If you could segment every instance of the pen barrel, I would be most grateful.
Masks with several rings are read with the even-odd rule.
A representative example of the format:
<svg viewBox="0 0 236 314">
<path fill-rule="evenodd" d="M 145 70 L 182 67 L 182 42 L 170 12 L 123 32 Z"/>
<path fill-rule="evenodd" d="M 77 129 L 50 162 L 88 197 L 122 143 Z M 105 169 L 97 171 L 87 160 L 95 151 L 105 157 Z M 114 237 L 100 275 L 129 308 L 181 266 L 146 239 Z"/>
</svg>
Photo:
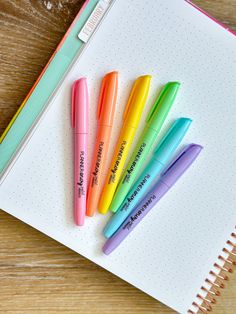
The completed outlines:
<svg viewBox="0 0 236 314">
<path fill-rule="evenodd" d="M 169 188 L 163 183 L 160 181 L 152 190 L 143 200 L 133 211 L 124 222 L 114 235 L 109 239 L 108 239 L 103 248 L 103 252 L 108 255 L 109 254 L 120 245 L 120 244 L 134 229 L 148 213 L 166 193 Z"/>
<path fill-rule="evenodd" d="M 103 233 L 106 238 L 108 238 L 112 236 L 130 214 L 133 210 L 147 194 L 153 186 L 157 181 L 161 172 L 163 169 L 164 165 L 159 162 L 153 158 L 148 164 L 135 183 L 125 198 L 123 202 L 115 214 L 111 218 L 108 222 L 104 229 Z"/>
<path fill-rule="evenodd" d="M 126 127 L 126 125 L 123 125 L 115 150 L 108 172 L 106 178 L 105 182 L 99 202 L 99 210 L 101 214 L 106 214 L 109 208 L 117 186 L 119 182 L 126 159 L 136 131 L 136 128 Z"/>
<path fill-rule="evenodd" d="M 84 219 L 86 208 L 86 202 L 87 180 L 87 163 L 88 155 L 87 150 L 88 138 L 88 134 L 84 133 L 77 133 L 74 137 L 74 166 L 75 164 L 74 173 L 74 218 L 77 225 L 84 225 Z"/>
<path fill-rule="evenodd" d="M 98 128 L 98 132 L 96 140 L 95 148 L 93 156 L 94 157 L 92 163 L 90 175 L 88 188 L 87 203 L 87 207 L 86 214 L 92 217 L 97 209 L 101 187 L 103 179 L 103 171 L 106 160 L 108 150 L 112 127 L 108 126 L 100 125 Z"/>
<path fill-rule="evenodd" d="M 127 166 L 124 171 L 121 179 L 117 188 L 113 199 L 110 208 L 111 212 L 116 212 L 121 205 L 133 184 L 145 161 L 153 145 L 153 144 L 157 137 L 158 133 L 153 129 L 146 126 L 139 140 L 129 161 Z"/>
</svg>

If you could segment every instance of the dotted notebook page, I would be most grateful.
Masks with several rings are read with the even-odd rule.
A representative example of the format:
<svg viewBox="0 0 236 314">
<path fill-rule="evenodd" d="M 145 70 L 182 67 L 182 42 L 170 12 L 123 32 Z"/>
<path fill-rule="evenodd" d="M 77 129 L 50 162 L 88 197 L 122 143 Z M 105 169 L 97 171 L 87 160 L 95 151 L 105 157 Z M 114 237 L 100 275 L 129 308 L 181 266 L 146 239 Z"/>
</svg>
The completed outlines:
<svg viewBox="0 0 236 314">
<path fill-rule="evenodd" d="M 81 254 L 181 313 L 186 313 L 230 235 L 236 222 L 235 195 L 236 178 L 234 174 L 236 151 L 235 114 L 236 84 L 236 44 L 234 36 L 183 1 L 139 0 L 117 0 L 71 70 L 14 166 L 0 187 L 0 207 L 6 211 Z M 134 142 L 134 146 L 143 127 L 146 115 L 162 86 L 169 81 L 181 81 L 181 89 L 171 112 L 157 141 L 175 119 L 181 117 L 189 117 L 193 119 L 193 123 L 181 146 L 193 142 L 203 145 L 204 149 L 195 163 L 122 244 L 118 249 L 109 256 L 104 256 L 101 251 L 104 241 L 102 230 L 110 216 L 97 215 L 93 218 L 87 218 L 84 228 L 77 228 L 73 222 L 73 195 L 72 129 L 70 123 L 70 96 L 72 82 L 82 76 L 87 76 L 90 94 L 90 129 L 89 156 L 92 157 L 94 140 L 96 131 L 96 112 L 99 89 L 102 77 L 108 72 L 117 69 L 120 73 L 119 94 L 111 143 L 106 163 L 107 169 L 122 123 L 122 115 L 132 84 L 137 76 L 145 74 L 153 74 L 151 89 L 146 107 Z"/>
</svg>

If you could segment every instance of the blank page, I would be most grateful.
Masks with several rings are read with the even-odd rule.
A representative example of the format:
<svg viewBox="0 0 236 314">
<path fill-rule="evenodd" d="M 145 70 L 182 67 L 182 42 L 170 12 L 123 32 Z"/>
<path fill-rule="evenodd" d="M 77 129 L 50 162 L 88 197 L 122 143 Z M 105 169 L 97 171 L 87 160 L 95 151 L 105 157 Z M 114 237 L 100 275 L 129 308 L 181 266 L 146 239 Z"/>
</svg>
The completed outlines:
<svg viewBox="0 0 236 314">
<path fill-rule="evenodd" d="M 235 111 L 236 87 L 236 44 L 234 36 L 199 12 L 186 2 L 179 0 L 172 1 L 152 0 L 116 0 L 98 29 L 86 45 L 84 50 L 73 66 L 15 164 L 0 188 L 0 207 L 8 212 L 81 254 L 181 313 L 187 312 L 204 282 L 231 233 L 236 222 L 235 195 L 236 178 L 234 173 L 236 152 Z M 189 117 L 193 119 L 193 124 L 182 144 L 195 143 L 203 145 L 204 149 L 195 163 L 122 244 L 109 256 L 103 255 L 101 249 L 104 242 L 102 230 L 110 215 L 103 216 L 98 214 L 93 218 L 87 218 L 84 227 L 76 227 L 73 222 L 73 194 L 72 129 L 70 123 L 70 96 L 72 82 L 82 76 L 87 76 L 90 93 L 90 132 L 89 155 L 91 159 L 96 129 L 96 109 L 101 79 L 108 71 L 118 70 L 120 74 L 119 94 L 112 138 L 106 165 L 107 168 L 122 124 L 122 113 L 133 83 L 136 77 L 145 74 L 153 75 L 150 93 L 134 143 L 136 143 L 144 122 L 147 112 L 163 85 L 169 81 L 181 81 L 181 89 L 171 112 L 156 143 L 174 120 L 180 117 Z"/>
</svg>

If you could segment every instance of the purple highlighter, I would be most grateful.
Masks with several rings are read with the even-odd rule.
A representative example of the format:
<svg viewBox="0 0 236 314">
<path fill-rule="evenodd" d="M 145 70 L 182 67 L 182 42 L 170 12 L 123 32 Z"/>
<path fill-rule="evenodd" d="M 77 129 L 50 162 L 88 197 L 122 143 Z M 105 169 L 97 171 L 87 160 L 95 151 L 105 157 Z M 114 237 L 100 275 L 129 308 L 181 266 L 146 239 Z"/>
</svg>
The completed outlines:
<svg viewBox="0 0 236 314">
<path fill-rule="evenodd" d="M 130 233 L 139 223 L 159 200 L 164 196 L 167 192 L 192 164 L 202 150 L 202 146 L 195 144 L 190 144 L 182 150 L 178 156 L 162 174 L 160 179 L 155 185 L 145 198 L 135 208 L 132 212 L 127 218 L 121 226 L 112 237 L 107 240 L 103 248 L 103 252 L 108 255 L 115 249 L 119 246 L 119 245 Z"/>
</svg>

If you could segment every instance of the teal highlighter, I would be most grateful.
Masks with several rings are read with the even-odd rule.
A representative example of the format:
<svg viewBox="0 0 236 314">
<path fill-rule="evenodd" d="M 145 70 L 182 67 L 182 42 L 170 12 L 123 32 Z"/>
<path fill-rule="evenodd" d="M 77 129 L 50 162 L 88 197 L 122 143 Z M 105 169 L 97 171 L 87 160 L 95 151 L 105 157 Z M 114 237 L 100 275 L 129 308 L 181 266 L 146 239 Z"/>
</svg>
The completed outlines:
<svg viewBox="0 0 236 314">
<path fill-rule="evenodd" d="M 132 211 L 143 198 L 147 193 L 152 186 L 154 184 L 172 156 L 188 130 L 192 122 L 192 120 L 188 118 L 180 118 L 176 120 L 157 146 L 155 150 L 151 159 L 127 195 L 122 204 L 117 211 L 111 218 L 104 229 L 103 233 L 106 238 L 108 238 L 112 236 Z"/>
</svg>

